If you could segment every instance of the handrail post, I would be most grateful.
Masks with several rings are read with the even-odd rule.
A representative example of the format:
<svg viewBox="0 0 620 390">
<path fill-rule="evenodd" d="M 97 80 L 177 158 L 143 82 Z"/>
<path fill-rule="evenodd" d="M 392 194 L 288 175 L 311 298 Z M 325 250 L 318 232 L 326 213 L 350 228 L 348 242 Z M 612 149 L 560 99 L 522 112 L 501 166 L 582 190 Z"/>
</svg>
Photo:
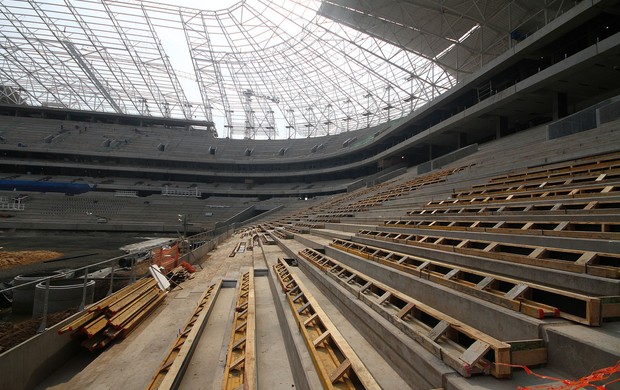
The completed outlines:
<svg viewBox="0 0 620 390">
<path fill-rule="evenodd" d="M 111 268 L 110 281 L 110 286 L 106 296 L 108 296 L 112 294 L 113 293 L 113 289 L 114 277 L 115 264 L 113 263 Z"/>
<path fill-rule="evenodd" d="M 49 295 L 50 282 L 50 278 L 47 278 L 45 282 L 45 286 L 44 301 L 42 319 L 41 323 L 37 331 L 37 333 L 41 333 L 45 331 L 46 330 L 47 322 L 48 303 Z M 36 285 L 35 288 L 36 290 Z"/>
<path fill-rule="evenodd" d="M 80 311 L 84 310 L 86 303 L 86 294 L 88 278 L 88 267 L 86 267 L 85 270 L 84 276 L 84 280 L 82 296 L 82 300 L 80 305 L 79 310 Z"/>
<path fill-rule="evenodd" d="M 135 268 L 136 262 L 136 257 L 134 256 L 132 256 L 131 263 L 131 268 L 129 284 L 133 284 L 135 282 L 136 278 L 136 272 Z"/>
</svg>

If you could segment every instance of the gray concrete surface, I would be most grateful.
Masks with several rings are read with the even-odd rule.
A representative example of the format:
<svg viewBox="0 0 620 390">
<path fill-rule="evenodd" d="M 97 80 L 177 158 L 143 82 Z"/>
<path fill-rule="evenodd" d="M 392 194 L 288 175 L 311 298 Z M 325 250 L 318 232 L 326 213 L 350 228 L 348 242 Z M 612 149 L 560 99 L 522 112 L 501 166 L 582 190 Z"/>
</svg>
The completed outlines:
<svg viewBox="0 0 620 390">
<path fill-rule="evenodd" d="M 230 337 L 232 318 L 232 310 L 235 298 L 236 288 L 222 288 L 214 305 L 212 311 L 189 364 L 179 388 L 182 389 L 205 389 L 218 388 L 221 384 L 226 358 L 227 347 Z"/>
</svg>

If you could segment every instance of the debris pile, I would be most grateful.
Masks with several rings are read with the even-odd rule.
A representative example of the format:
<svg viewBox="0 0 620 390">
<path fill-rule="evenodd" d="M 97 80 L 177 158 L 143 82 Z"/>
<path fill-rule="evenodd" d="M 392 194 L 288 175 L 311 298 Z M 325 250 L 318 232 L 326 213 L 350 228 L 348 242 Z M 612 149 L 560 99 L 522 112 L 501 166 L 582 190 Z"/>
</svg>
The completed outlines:
<svg viewBox="0 0 620 390">
<path fill-rule="evenodd" d="M 43 250 L 35 250 L 31 251 L 0 251 L 0 269 L 10 268 L 16 266 L 42 262 L 46 260 L 55 259 L 61 257 L 63 254 L 59 252 Z"/>
<path fill-rule="evenodd" d="M 178 266 L 172 269 L 166 276 L 173 286 L 176 286 L 187 280 L 193 278 L 192 274 L 196 270 L 188 263 L 184 262 Z"/>
<path fill-rule="evenodd" d="M 155 280 L 151 278 L 144 278 L 122 289 L 90 307 L 79 317 L 69 324 L 59 330 L 58 334 L 72 332 L 70 337 L 82 340 L 81 345 L 91 351 L 104 348 L 112 341 L 117 338 L 124 338 L 162 302 L 166 295 L 165 291 L 160 290 Z"/>
</svg>

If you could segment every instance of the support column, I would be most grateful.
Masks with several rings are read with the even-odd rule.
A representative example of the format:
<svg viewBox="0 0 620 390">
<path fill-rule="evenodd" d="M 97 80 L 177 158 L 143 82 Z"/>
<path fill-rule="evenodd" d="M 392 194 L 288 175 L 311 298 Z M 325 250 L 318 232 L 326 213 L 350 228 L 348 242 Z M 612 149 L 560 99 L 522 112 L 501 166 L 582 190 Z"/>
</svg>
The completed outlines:
<svg viewBox="0 0 620 390">
<path fill-rule="evenodd" d="M 553 120 L 557 120 L 564 117 L 568 115 L 568 101 L 566 93 L 559 92 L 553 96 L 553 105 L 552 109 L 553 113 Z"/>
<path fill-rule="evenodd" d="M 458 132 L 460 133 L 456 133 L 456 143 L 457 149 L 459 149 L 467 145 L 467 135 L 466 133 L 462 133 Z"/>
<path fill-rule="evenodd" d="M 505 116 L 499 116 L 497 117 L 496 126 L 496 139 L 498 139 L 508 134 L 508 118 Z"/>
</svg>

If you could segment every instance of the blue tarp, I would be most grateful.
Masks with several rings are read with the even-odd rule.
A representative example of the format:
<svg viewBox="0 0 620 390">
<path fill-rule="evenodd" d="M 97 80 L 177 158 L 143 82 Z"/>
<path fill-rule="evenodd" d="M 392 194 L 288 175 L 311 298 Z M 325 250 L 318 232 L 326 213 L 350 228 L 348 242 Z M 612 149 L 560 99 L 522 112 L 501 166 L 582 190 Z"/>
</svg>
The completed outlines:
<svg viewBox="0 0 620 390">
<path fill-rule="evenodd" d="M 42 192 L 56 192 L 76 194 L 92 191 L 91 190 L 95 187 L 85 183 L 52 182 L 42 181 L 12 180 L 0 180 L 0 190 Z"/>
</svg>

